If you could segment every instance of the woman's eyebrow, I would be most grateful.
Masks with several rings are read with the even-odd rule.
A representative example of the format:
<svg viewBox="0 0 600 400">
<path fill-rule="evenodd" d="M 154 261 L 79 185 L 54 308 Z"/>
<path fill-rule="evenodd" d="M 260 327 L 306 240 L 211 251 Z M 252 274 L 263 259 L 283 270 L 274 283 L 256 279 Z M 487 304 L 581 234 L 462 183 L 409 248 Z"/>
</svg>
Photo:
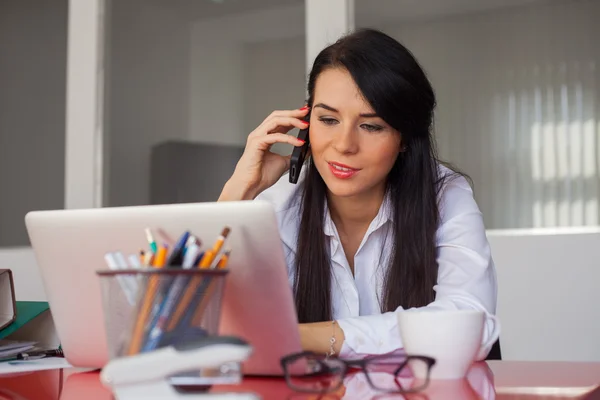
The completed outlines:
<svg viewBox="0 0 600 400">
<path fill-rule="evenodd" d="M 327 110 L 333 112 L 339 113 L 339 111 L 333 107 L 330 106 L 323 103 L 319 103 L 314 106 L 313 105 L 313 109 L 319 107 Z M 359 116 L 365 118 L 370 118 L 377 117 L 379 116 L 375 113 L 363 113 Z"/>
</svg>

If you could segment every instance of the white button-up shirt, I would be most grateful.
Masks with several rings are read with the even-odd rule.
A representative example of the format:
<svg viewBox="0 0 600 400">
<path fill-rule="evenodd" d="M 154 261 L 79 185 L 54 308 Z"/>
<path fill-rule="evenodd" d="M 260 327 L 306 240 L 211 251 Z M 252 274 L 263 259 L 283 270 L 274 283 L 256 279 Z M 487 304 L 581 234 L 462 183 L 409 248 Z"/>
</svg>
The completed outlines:
<svg viewBox="0 0 600 400">
<path fill-rule="evenodd" d="M 332 273 L 332 303 L 333 316 L 344 333 L 345 340 L 340 353 L 340 357 L 355 358 L 372 354 L 384 354 L 403 349 L 395 312 L 381 312 L 379 299 L 383 298 L 383 281 L 390 256 L 393 237 L 390 197 L 386 197 L 377 215 L 371 223 L 354 257 L 354 276 L 351 271 L 341 243 L 339 235 L 327 208 L 325 213 L 324 232 L 329 241 Z M 437 246 L 438 278 L 434 287 L 435 299 L 427 308 L 447 310 L 466 309 L 482 310 L 488 314 L 495 314 L 497 294 L 496 273 L 485 231 L 482 215 L 473 197 L 473 193 L 467 181 L 460 176 L 448 180 L 440 196 L 440 224 L 436 234 Z M 287 173 L 274 185 L 256 198 L 271 202 L 275 209 L 291 284 L 294 277 L 296 247 L 301 215 L 301 197 L 304 174 L 301 174 L 298 184 L 290 184 Z M 482 342 L 487 343 L 493 331 L 493 322 L 487 319 Z M 439 168 L 442 173 L 448 172 L 443 166 Z M 399 307 L 396 312 L 402 312 L 403 308 Z"/>
</svg>

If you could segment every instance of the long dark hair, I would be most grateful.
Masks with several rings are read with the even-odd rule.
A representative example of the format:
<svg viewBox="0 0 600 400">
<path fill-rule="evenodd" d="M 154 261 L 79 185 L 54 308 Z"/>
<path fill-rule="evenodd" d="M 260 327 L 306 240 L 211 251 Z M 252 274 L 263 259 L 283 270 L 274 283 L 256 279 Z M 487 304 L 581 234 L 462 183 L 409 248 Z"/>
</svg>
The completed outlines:
<svg viewBox="0 0 600 400">
<path fill-rule="evenodd" d="M 445 178 L 439 172 L 439 163 L 432 134 L 433 118 L 436 101 L 434 91 L 425 73 L 409 50 L 392 38 L 376 30 L 365 29 L 346 36 L 321 51 L 315 59 L 308 81 L 308 105 L 313 105 L 316 80 L 323 71 L 332 68 L 342 68 L 348 71 L 365 98 L 381 118 L 401 133 L 405 151 L 400 154 L 388 176 L 386 189 L 391 199 L 393 224 L 392 251 L 384 277 L 383 298 L 380 305 L 382 312 L 395 310 L 399 306 L 406 308 L 423 306 L 433 301 L 438 268 L 436 258 L 436 232 L 439 222 L 438 196 Z M 310 159 L 302 194 L 302 208 L 296 255 L 294 292 L 298 318 L 301 323 L 308 322 L 327 321 L 332 319 L 331 291 L 332 277 L 328 243 L 323 230 L 327 187 Z"/>
</svg>

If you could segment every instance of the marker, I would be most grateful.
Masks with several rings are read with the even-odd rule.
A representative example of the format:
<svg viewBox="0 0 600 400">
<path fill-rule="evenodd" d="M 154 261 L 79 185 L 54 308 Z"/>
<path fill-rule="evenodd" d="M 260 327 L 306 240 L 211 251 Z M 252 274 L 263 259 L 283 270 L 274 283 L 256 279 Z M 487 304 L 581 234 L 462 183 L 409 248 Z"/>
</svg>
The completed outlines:
<svg viewBox="0 0 600 400">
<path fill-rule="evenodd" d="M 137 256 L 133 254 L 132 254 L 128 256 L 129 264 L 129 265 L 134 268 L 140 268 L 141 266 L 140 258 Z"/>
<path fill-rule="evenodd" d="M 156 253 L 157 251 L 157 245 L 155 240 L 150 229 L 146 227 L 145 231 L 147 240 L 149 244 L 150 248 L 153 253 Z"/>
<path fill-rule="evenodd" d="M 130 266 L 129 265 L 123 254 L 119 251 L 113 253 L 117 261 L 118 265 L 121 269 L 126 269 Z"/>
</svg>

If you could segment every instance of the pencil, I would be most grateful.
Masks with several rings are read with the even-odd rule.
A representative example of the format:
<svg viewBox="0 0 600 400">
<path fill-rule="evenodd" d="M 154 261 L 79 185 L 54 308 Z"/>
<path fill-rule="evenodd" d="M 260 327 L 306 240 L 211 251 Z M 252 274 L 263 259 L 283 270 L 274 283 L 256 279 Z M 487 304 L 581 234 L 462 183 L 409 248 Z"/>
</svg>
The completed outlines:
<svg viewBox="0 0 600 400">
<path fill-rule="evenodd" d="M 143 266 L 148 267 L 152 265 L 154 260 L 154 254 L 150 251 L 149 251 L 145 253 L 144 258 Z"/>
<path fill-rule="evenodd" d="M 134 327 L 130 344 L 128 351 L 128 355 L 133 355 L 138 354 L 141 348 L 144 334 L 145 326 L 152 309 L 158 286 L 160 281 L 158 276 L 150 276 L 148 279 L 148 284 Z M 154 268 L 160 269 L 164 267 L 165 262 L 168 249 L 166 245 L 163 245 L 158 251 L 153 264 Z"/>
<path fill-rule="evenodd" d="M 200 326 L 204 313 L 210 302 L 216 289 L 216 284 L 212 280 L 208 283 L 208 287 L 199 304 L 192 319 L 192 326 Z M 231 252 L 232 251 L 228 249 L 221 255 L 215 269 L 222 269 L 226 268 L 229 258 Z"/>
<path fill-rule="evenodd" d="M 226 267 L 228 262 L 231 251 L 230 249 L 227 249 L 221 256 L 218 261 L 216 267 L 218 269 L 222 269 Z"/>
<path fill-rule="evenodd" d="M 159 344 L 169 319 L 171 312 L 177 303 L 177 300 L 185 288 L 190 277 L 182 275 L 176 277 L 172 285 L 168 289 L 168 293 L 163 301 L 157 314 L 149 330 L 147 339 L 142 348 L 143 352 L 155 349 Z M 193 262 L 199 252 L 200 247 L 193 240 L 185 255 L 183 265 L 183 269 L 189 269 L 194 267 Z"/>
<path fill-rule="evenodd" d="M 200 268 L 206 268 L 210 267 L 215 257 L 217 256 L 221 249 L 230 231 L 230 227 L 225 227 L 221 233 L 221 234 L 217 239 L 212 249 L 204 255 L 200 262 Z"/>
<path fill-rule="evenodd" d="M 175 329 L 189 306 L 197 291 L 198 287 L 202 281 L 202 277 L 196 276 L 191 280 L 184 293 L 174 313 L 167 326 L 167 331 L 169 332 Z M 200 262 L 199 267 L 201 269 L 209 268 L 218 253 L 222 247 L 230 232 L 230 227 L 225 227 L 216 241 L 212 249 L 206 251 Z"/>
</svg>

